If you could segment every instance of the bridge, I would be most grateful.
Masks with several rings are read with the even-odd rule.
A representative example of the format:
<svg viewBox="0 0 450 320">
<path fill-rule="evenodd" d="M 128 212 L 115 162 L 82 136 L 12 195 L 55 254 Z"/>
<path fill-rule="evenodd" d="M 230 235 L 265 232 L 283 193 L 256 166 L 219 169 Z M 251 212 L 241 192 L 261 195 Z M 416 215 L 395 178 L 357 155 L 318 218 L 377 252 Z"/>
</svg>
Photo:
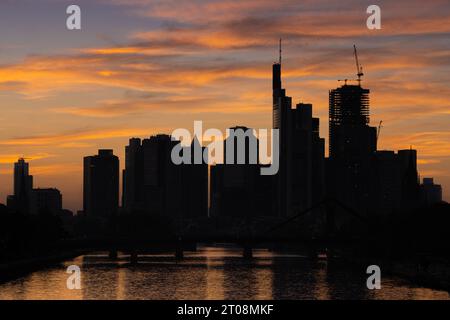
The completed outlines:
<svg viewBox="0 0 450 320">
<path fill-rule="evenodd" d="M 130 262 L 137 263 L 139 253 L 151 253 L 163 251 L 172 251 L 177 260 L 183 259 L 185 251 L 195 251 L 198 244 L 211 244 L 224 243 L 235 244 L 242 247 L 242 257 L 250 260 L 253 256 L 253 249 L 259 247 L 269 247 L 286 244 L 307 248 L 313 256 L 318 252 L 327 250 L 333 247 L 351 247 L 361 239 L 347 239 L 335 236 L 335 219 L 337 208 L 367 225 L 367 219 L 348 206 L 335 199 L 327 198 L 304 210 L 256 234 L 249 232 L 244 235 L 198 235 L 185 233 L 180 231 L 177 235 L 157 238 L 148 237 L 144 239 L 140 238 L 119 237 L 115 236 L 80 239 L 65 240 L 63 246 L 69 249 L 81 249 L 85 251 L 109 251 L 110 258 L 117 258 L 119 250 L 130 254 Z M 275 233 L 281 231 L 287 226 L 296 220 L 318 209 L 324 209 L 325 215 L 325 233 L 319 237 L 308 237 L 301 234 L 290 234 L 280 235 Z M 250 223 L 247 219 L 246 223 L 249 231 Z"/>
</svg>

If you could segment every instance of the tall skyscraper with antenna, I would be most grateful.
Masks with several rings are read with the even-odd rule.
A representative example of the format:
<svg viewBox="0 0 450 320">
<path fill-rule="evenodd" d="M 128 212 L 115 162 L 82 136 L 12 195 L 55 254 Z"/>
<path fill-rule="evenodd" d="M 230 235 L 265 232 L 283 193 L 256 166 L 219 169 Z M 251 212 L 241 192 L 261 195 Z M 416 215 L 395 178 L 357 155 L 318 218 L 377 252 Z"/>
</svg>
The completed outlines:
<svg viewBox="0 0 450 320">
<path fill-rule="evenodd" d="M 289 113 L 291 109 L 292 101 L 291 97 L 286 96 L 286 91 L 282 88 L 281 71 L 282 51 L 280 38 L 279 47 L 279 60 L 273 64 L 273 115 L 272 113 L 273 128 L 279 130 L 280 167 L 277 175 L 276 184 L 277 188 L 276 195 L 275 206 L 274 210 L 281 216 L 285 216 L 289 214 L 290 194 L 290 178 L 288 174 L 290 170 L 290 157 L 288 156 L 290 148 L 289 143 L 290 145 L 290 120 Z"/>
<path fill-rule="evenodd" d="M 288 216 L 311 206 L 312 202 L 320 200 L 324 189 L 324 140 L 319 137 L 319 119 L 312 117 L 312 104 L 299 103 L 294 110 L 292 106 L 292 98 L 286 95 L 286 90 L 282 87 L 281 70 L 282 55 L 281 38 L 279 44 L 279 60 L 273 64 L 273 128 L 279 130 L 279 136 L 280 164 L 278 173 L 276 177 L 274 207 L 279 216 Z"/>
</svg>

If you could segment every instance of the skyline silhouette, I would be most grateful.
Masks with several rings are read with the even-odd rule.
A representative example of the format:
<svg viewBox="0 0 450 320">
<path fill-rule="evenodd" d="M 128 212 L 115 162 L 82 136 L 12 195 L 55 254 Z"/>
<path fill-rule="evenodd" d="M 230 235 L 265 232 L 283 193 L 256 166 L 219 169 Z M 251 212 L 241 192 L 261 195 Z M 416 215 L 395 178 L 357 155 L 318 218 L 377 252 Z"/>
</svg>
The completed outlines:
<svg viewBox="0 0 450 320">
<path fill-rule="evenodd" d="M 363 60 L 366 87 L 372 92 L 372 126 L 383 120 L 378 149 L 392 150 L 413 148 L 419 151 L 418 168 L 423 176 L 440 176 L 436 182 L 444 186 L 444 199 L 450 200 L 449 105 L 449 81 L 448 37 L 450 30 L 447 21 L 448 4 L 430 0 L 425 11 L 420 1 L 383 2 L 383 30 L 368 30 L 365 25 L 365 6 L 358 1 L 325 1 L 303 3 L 287 0 L 283 6 L 267 1 L 249 1 L 231 6 L 221 5 L 220 1 L 195 5 L 195 10 L 185 1 L 158 3 L 140 1 L 142 11 L 122 1 L 111 2 L 82 0 L 78 3 L 86 12 L 84 28 L 79 32 L 69 32 L 64 25 L 66 4 L 42 0 L 37 2 L 27 1 L 29 12 L 22 12 L 19 7 L 6 1 L 0 4 L 2 19 L 9 27 L 0 30 L 3 39 L 0 74 L 0 100 L 3 105 L 0 160 L 0 200 L 12 193 L 11 165 L 21 156 L 30 157 L 36 186 L 55 186 L 64 194 L 67 207 L 74 211 L 82 206 L 82 168 L 79 159 L 102 148 L 114 149 L 120 159 L 124 159 L 123 147 L 131 136 L 146 137 L 160 132 L 169 133 L 174 128 L 190 128 L 194 120 L 203 119 L 206 126 L 224 129 L 241 123 L 254 128 L 271 128 L 270 64 L 278 58 L 278 38 L 283 37 L 284 81 L 296 103 L 302 101 L 314 104 L 315 116 L 321 119 L 320 136 L 328 137 L 328 90 L 337 86 L 337 79 L 354 78 L 353 44 L 357 43 Z"/>
<path fill-rule="evenodd" d="M 280 58 L 272 67 L 272 86 L 273 100 L 272 121 L 273 129 L 279 130 L 279 170 L 274 177 L 257 177 L 261 164 L 250 162 L 251 147 L 259 148 L 259 140 L 252 134 L 244 140 L 245 164 L 225 164 L 228 143 L 224 143 L 223 161 L 218 164 L 188 164 L 176 165 L 171 158 L 172 149 L 181 142 L 161 133 L 146 139 L 131 137 L 125 149 L 125 168 L 120 171 L 120 161 L 112 149 L 98 149 L 98 155 L 84 157 L 83 192 L 83 210 L 76 210 L 84 215 L 108 218 L 121 213 L 144 212 L 152 215 L 202 217 L 223 216 L 228 215 L 244 219 L 255 216 L 289 217 L 327 199 L 335 199 L 363 216 L 391 214 L 397 210 L 412 210 L 442 202 L 442 187 L 434 183 L 434 177 L 425 177 L 421 183 L 417 165 L 417 150 L 379 150 L 377 146 L 381 128 L 381 121 L 378 127 L 370 127 L 370 90 L 362 86 L 362 76 L 355 45 L 354 52 L 357 67 L 358 85 L 349 85 L 346 78 L 344 85 L 329 91 L 329 155 L 325 156 L 325 139 L 320 137 L 320 118 L 315 118 L 312 104 L 298 103 L 295 108 L 282 83 L 281 38 L 279 45 Z M 13 212 L 37 214 L 41 209 L 63 214 L 61 194 L 58 189 L 33 189 L 33 176 L 29 174 L 29 164 L 20 157 L 14 166 L 14 194 L 7 197 L 7 206 Z M 193 160 L 195 148 L 198 144 L 202 155 L 205 149 L 194 136 L 191 145 L 182 148 L 183 152 L 189 151 Z M 235 158 L 239 133 L 234 133 L 223 142 L 233 138 Z M 231 128 L 242 130 L 244 138 L 247 127 L 238 126 Z"/>
<path fill-rule="evenodd" d="M 0 182 L 0 299 L 135 299 L 154 300 L 202 299 L 198 302 L 174 301 L 179 317 L 195 304 L 212 306 L 203 313 L 223 317 L 223 307 L 241 309 L 229 316 L 247 315 L 245 308 L 256 304 L 259 309 L 273 305 L 280 316 L 279 299 L 320 299 L 331 300 L 450 299 L 450 45 L 449 0 L 380 0 L 375 4 L 359 0 L 76 0 L 16 0 L 0 2 Z M 207 299 L 239 299 L 233 305 Z M 166 304 L 163 311 L 175 315 Z"/>
</svg>

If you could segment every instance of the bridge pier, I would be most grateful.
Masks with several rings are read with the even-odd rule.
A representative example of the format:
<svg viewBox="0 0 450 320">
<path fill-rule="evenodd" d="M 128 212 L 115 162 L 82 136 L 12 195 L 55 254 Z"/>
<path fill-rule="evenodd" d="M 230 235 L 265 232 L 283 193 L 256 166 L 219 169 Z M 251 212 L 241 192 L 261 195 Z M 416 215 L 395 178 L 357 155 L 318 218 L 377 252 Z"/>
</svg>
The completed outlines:
<svg viewBox="0 0 450 320">
<path fill-rule="evenodd" d="M 183 246 L 181 244 L 177 244 L 176 248 L 175 249 L 175 259 L 179 261 L 179 260 L 183 260 L 184 256 Z"/>
<path fill-rule="evenodd" d="M 318 259 L 318 251 L 314 246 L 313 248 L 312 246 L 308 248 L 308 258 L 313 261 L 317 261 Z"/>
<path fill-rule="evenodd" d="M 136 251 L 134 249 L 130 254 L 130 263 L 134 265 L 138 263 L 138 255 Z"/>
<path fill-rule="evenodd" d="M 111 249 L 109 252 L 109 258 L 112 260 L 117 260 L 118 256 L 118 252 L 117 249 Z"/>
<path fill-rule="evenodd" d="M 252 259 L 253 257 L 253 249 L 251 245 L 249 244 L 245 244 L 243 250 L 243 258 L 246 259 Z"/>
</svg>

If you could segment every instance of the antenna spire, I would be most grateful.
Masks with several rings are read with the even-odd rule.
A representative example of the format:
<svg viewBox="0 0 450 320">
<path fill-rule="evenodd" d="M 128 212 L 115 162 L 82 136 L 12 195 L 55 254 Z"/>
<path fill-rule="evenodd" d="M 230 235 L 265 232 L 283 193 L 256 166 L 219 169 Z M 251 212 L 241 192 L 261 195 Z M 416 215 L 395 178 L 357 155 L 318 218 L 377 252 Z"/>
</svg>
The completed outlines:
<svg viewBox="0 0 450 320">
<path fill-rule="evenodd" d="M 279 42 L 279 63 L 281 66 L 282 58 L 282 40 L 280 37 Z"/>
</svg>

